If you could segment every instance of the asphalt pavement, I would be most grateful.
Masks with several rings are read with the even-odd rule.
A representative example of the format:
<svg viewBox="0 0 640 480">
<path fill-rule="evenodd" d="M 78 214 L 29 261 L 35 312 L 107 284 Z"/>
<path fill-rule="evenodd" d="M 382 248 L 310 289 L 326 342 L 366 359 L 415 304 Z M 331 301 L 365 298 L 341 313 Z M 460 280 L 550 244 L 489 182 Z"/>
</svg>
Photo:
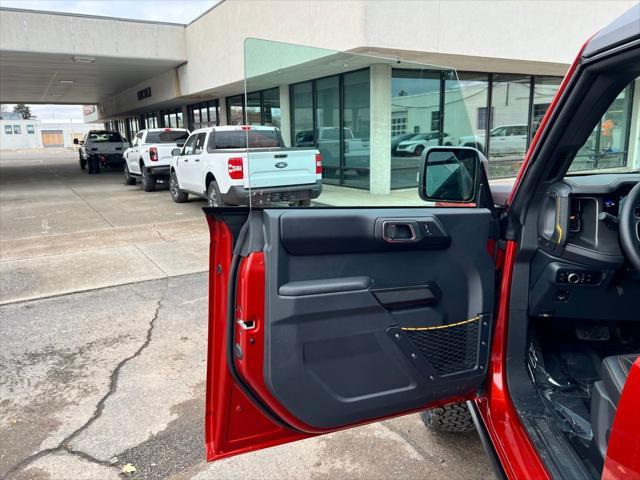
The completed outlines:
<svg viewBox="0 0 640 480">
<path fill-rule="evenodd" d="M 204 412 L 207 326 L 207 265 L 208 237 L 199 199 L 182 205 L 173 204 L 166 190 L 148 194 L 122 184 L 118 171 L 91 177 L 80 171 L 72 153 L 58 152 L 4 154 L 0 156 L 0 429 L 0 478 L 15 479 L 227 479 L 478 479 L 493 478 L 491 468 L 475 432 L 467 434 L 438 434 L 426 429 L 417 415 L 405 416 L 207 464 L 204 458 Z"/>
</svg>

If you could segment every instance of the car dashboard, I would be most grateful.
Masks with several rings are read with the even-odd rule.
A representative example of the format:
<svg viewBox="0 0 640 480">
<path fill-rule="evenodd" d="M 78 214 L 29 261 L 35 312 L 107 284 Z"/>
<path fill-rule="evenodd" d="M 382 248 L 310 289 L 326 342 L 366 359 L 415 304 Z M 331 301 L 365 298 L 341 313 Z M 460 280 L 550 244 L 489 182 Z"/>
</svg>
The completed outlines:
<svg viewBox="0 0 640 480">
<path fill-rule="evenodd" d="M 571 318 L 590 320 L 637 320 L 637 303 L 640 296 L 640 281 L 637 273 L 625 268 L 625 257 L 620 247 L 618 228 L 618 215 L 628 193 L 640 179 L 640 174 L 600 174 L 596 175 L 569 177 L 548 187 L 545 191 L 538 219 L 538 248 L 531 262 L 529 306 L 529 315 L 540 317 Z"/>
</svg>

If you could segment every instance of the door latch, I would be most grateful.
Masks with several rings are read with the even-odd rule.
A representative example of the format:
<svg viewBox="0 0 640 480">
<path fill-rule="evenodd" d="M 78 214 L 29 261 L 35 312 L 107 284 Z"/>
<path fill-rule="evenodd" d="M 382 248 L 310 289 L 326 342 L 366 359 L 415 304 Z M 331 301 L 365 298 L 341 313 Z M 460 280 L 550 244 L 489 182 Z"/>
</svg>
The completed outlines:
<svg viewBox="0 0 640 480">
<path fill-rule="evenodd" d="M 237 322 L 240 327 L 244 330 L 250 330 L 254 329 L 256 325 L 254 320 L 249 320 L 237 319 Z"/>
</svg>

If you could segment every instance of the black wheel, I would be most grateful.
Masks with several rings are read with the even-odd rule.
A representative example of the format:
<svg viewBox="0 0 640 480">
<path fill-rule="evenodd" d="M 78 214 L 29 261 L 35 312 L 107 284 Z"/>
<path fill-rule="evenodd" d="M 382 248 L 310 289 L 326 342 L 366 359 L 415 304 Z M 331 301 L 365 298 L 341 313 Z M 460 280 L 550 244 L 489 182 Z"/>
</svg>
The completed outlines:
<svg viewBox="0 0 640 480">
<path fill-rule="evenodd" d="M 82 156 L 82 154 L 79 154 L 79 161 L 80 167 L 83 171 L 84 170 L 86 169 L 87 161 Z"/>
<path fill-rule="evenodd" d="M 424 147 L 420 145 L 418 146 L 417 146 L 414 152 L 416 156 L 421 156 L 424 150 Z"/>
<path fill-rule="evenodd" d="M 474 430 L 475 426 L 467 406 L 465 403 L 454 403 L 422 412 L 421 416 L 426 426 L 435 431 L 446 432 L 466 432 Z"/>
<path fill-rule="evenodd" d="M 134 185 L 137 183 L 137 179 L 135 177 L 131 176 L 128 167 L 129 166 L 125 164 L 124 169 L 124 183 L 127 185 Z"/>
<path fill-rule="evenodd" d="M 207 189 L 207 198 L 208 206 L 213 207 L 224 207 L 225 203 L 221 196 L 216 180 L 212 180 L 209 185 Z"/>
<path fill-rule="evenodd" d="M 150 192 L 155 191 L 156 187 L 156 179 L 154 175 L 147 169 L 142 166 L 141 165 L 142 180 L 141 182 L 143 190 L 146 192 Z"/>
<path fill-rule="evenodd" d="M 174 202 L 179 203 L 185 203 L 188 199 L 188 193 L 181 191 L 177 178 L 175 171 L 172 171 L 170 175 L 169 186 L 170 194 Z"/>
</svg>

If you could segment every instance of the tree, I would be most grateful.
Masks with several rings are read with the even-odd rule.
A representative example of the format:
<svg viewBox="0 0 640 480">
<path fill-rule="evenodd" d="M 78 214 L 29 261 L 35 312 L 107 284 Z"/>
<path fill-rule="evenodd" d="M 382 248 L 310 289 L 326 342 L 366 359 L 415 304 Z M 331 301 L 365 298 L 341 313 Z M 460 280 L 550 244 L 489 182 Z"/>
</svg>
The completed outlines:
<svg viewBox="0 0 640 480">
<path fill-rule="evenodd" d="M 23 119 L 28 119 L 32 118 L 32 116 L 31 111 L 29 106 L 24 104 L 16 104 L 14 107 L 13 112 L 21 114 Z"/>
</svg>

